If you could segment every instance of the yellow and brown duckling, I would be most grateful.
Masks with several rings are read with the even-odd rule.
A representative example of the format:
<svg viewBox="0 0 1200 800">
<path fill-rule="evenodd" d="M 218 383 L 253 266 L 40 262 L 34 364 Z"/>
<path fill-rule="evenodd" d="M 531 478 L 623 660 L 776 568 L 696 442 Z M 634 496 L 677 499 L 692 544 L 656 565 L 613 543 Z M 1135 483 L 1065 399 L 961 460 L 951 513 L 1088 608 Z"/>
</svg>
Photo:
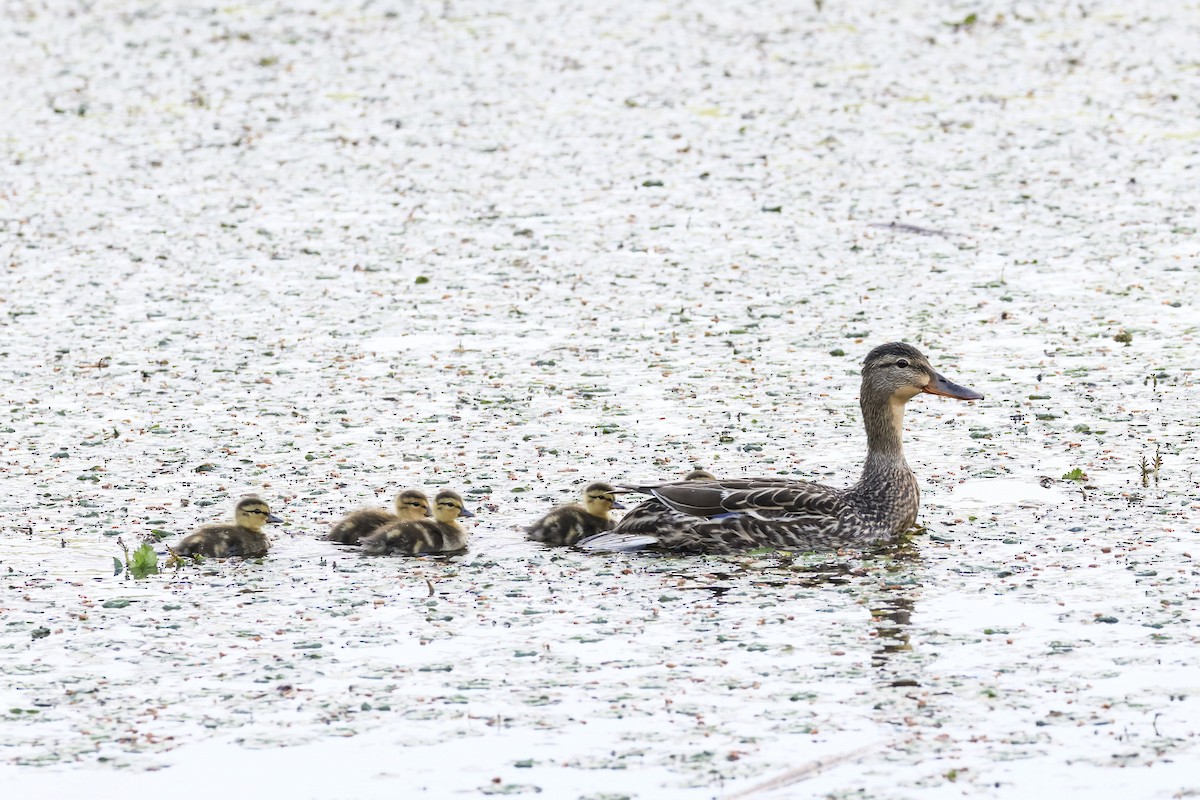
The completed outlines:
<svg viewBox="0 0 1200 800">
<path fill-rule="evenodd" d="M 415 489 L 403 489 L 395 498 L 395 513 L 382 509 L 361 509 L 353 512 L 335 524 L 330 533 L 326 536 L 327 540 L 348 545 L 357 545 L 363 537 L 385 526 L 402 521 L 420 520 L 428 517 L 430 513 L 429 501 L 424 493 Z"/>
<path fill-rule="evenodd" d="M 965 401 L 983 399 L 979 392 L 953 383 L 937 372 L 920 351 L 908 344 L 891 342 L 872 349 L 863 362 L 860 402 L 867 441 L 867 454 L 860 481 L 843 489 L 779 477 L 689 481 L 624 487 L 650 494 L 651 498 L 626 515 L 614 530 L 579 544 L 589 550 L 631 550 L 649 547 L 676 552 L 729 553 L 765 547 L 795 550 L 810 550 L 869 545 L 895 537 L 914 526 L 919 505 L 918 482 L 904 459 L 902 439 L 904 405 L 921 392 Z"/>
<path fill-rule="evenodd" d="M 616 490 L 612 485 L 602 482 L 593 482 L 586 487 L 582 495 L 583 502 L 556 507 L 526 529 L 527 539 L 554 546 L 570 546 L 583 539 L 612 529 L 613 523 L 609 515 L 610 510 L 625 508 L 616 500 Z"/>
<path fill-rule="evenodd" d="M 457 521 L 459 517 L 474 517 L 473 513 L 465 508 L 462 497 L 454 491 L 442 490 L 435 497 L 432 519 L 419 519 L 397 520 L 360 539 L 363 552 L 370 555 L 415 555 L 456 553 L 466 549 L 466 533 Z"/>
<path fill-rule="evenodd" d="M 701 468 L 698 468 L 691 471 L 685 475 L 684 480 L 692 480 L 709 481 L 716 480 L 715 475 L 708 471 Z"/>
<path fill-rule="evenodd" d="M 261 557 L 266 555 L 270 545 L 262 529 L 265 524 L 284 521 L 271 513 L 268 505 L 261 497 L 250 495 L 240 498 L 235 507 L 234 524 L 220 523 L 201 526 L 183 539 L 172 550 L 178 556 L 194 556 L 199 555 L 212 558 L 225 558 L 237 556 L 245 558 Z"/>
</svg>

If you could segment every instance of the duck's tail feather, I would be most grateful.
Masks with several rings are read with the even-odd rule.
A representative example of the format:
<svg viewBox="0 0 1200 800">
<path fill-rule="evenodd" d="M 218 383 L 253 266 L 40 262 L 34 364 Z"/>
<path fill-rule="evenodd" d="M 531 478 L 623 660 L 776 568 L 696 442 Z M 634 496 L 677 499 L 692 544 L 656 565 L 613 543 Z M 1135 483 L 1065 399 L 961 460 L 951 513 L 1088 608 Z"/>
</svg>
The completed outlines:
<svg viewBox="0 0 1200 800">
<path fill-rule="evenodd" d="M 640 534 L 622 533 L 609 531 L 597 534 L 580 540 L 575 546 L 579 549 L 590 552 L 631 552 L 658 545 L 660 540 L 654 536 Z"/>
</svg>

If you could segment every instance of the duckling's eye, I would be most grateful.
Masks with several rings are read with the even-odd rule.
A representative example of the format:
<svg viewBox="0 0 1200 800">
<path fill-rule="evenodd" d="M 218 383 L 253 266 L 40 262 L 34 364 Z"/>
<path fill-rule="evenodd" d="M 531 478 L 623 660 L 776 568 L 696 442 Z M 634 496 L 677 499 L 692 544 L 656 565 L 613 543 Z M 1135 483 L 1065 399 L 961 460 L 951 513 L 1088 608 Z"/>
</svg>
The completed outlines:
<svg viewBox="0 0 1200 800">
<path fill-rule="evenodd" d="M 895 362 L 895 366 L 902 368 L 906 368 L 910 366 L 910 362 L 906 359 L 901 358 Z"/>
<path fill-rule="evenodd" d="M 406 503 L 407 506 L 417 508 L 424 507 L 424 504 L 418 501 L 411 501 Z"/>
<path fill-rule="evenodd" d="M 251 514 L 266 516 L 269 512 L 265 510 L 259 509 L 244 509 L 244 513 Z"/>
</svg>

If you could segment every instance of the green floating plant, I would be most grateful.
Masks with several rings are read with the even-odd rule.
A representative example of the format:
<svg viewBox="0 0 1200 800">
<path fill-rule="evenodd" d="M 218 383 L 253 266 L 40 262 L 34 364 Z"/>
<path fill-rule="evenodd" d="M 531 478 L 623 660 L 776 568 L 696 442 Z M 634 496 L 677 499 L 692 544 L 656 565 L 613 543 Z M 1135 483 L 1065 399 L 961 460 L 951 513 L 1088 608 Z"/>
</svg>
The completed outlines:
<svg viewBox="0 0 1200 800">
<path fill-rule="evenodd" d="M 1079 482 L 1085 482 L 1088 478 L 1081 468 L 1076 467 L 1063 475 L 1061 479 Z"/>
<path fill-rule="evenodd" d="M 142 579 L 149 575 L 158 573 L 158 557 L 152 545 L 148 543 L 143 543 L 131 553 L 120 538 L 116 541 L 125 553 L 124 569 L 136 579 Z M 121 561 L 114 557 L 114 575 L 121 573 Z"/>
</svg>

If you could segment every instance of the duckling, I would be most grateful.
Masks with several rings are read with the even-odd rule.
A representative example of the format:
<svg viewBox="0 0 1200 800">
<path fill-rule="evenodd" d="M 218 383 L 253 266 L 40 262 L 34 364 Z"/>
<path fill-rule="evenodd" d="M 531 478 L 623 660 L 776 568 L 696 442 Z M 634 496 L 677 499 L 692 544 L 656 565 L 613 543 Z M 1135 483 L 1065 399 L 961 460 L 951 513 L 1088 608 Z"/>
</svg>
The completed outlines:
<svg viewBox="0 0 1200 800">
<path fill-rule="evenodd" d="M 691 471 L 685 475 L 684 480 L 694 480 L 709 481 L 716 480 L 715 475 L 701 468 L 698 468 Z"/>
<path fill-rule="evenodd" d="M 183 539 L 173 549 L 174 553 L 181 556 L 200 555 L 213 558 L 226 558 L 236 556 L 248 558 L 265 556 L 270 545 L 261 528 L 267 523 L 278 523 L 284 521 L 271 513 L 266 502 L 258 496 L 250 495 L 241 498 L 236 504 L 234 514 L 235 524 L 220 523 L 201 526 Z"/>
<path fill-rule="evenodd" d="M 583 503 L 560 506 L 552 510 L 526 529 L 527 539 L 554 546 L 570 546 L 580 540 L 612 529 L 613 523 L 609 516 L 610 510 L 625 508 L 616 499 L 614 486 L 603 482 L 596 482 L 587 486 L 583 493 Z"/>
<path fill-rule="evenodd" d="M 474 517 L 473 513 L 464 507 L 463 500 L 459 494 L 450 490 L 442 490 L 435 497 L 433 519 L 419 519 L 397 520 L 360 539 L 364 553 L 371 555 L 397 554 L 406 555 L 440 554 L 460 552 L 466 548 L 466 533 L 457 522 L 458 517 Z"/>
<path fill-rule="evenodd" d="M 403 489 L 395 498 L 395 513 L 380 509 L 361 509 L 351 513 L 335 524 L 331 531 L 325 538 L 330 541 L 348 545 L 357 545 L 363 537 L 385 526 L 398 521 L 418 520 L 428 517 L 430 512 L 428 497 L 422 492 L 415 489 Z"/>
<path fill-rule="evenodd" d="M 629 513 L 614 530 L 578 544 L 587 550 L 629 550 L 650 547 L 676 552 L 730 553 L 763 547 L 808 550 L 870 545 L 896 536 L 914 526 L 919 506 L 918 482 L 904 459 L 902 443 L 904 405 L 921 392 L 966 401 L 983 399 L 981 392 L 953 383 L 937 372 L 920 351 L 908 344 L 894 342 L 875 347 L 863 361 L 860 403 L 868 450 L 859 482 L 843 489 L 779 477 L 691 481 L 623 487 L 653 496 Z"/>
</svg>

